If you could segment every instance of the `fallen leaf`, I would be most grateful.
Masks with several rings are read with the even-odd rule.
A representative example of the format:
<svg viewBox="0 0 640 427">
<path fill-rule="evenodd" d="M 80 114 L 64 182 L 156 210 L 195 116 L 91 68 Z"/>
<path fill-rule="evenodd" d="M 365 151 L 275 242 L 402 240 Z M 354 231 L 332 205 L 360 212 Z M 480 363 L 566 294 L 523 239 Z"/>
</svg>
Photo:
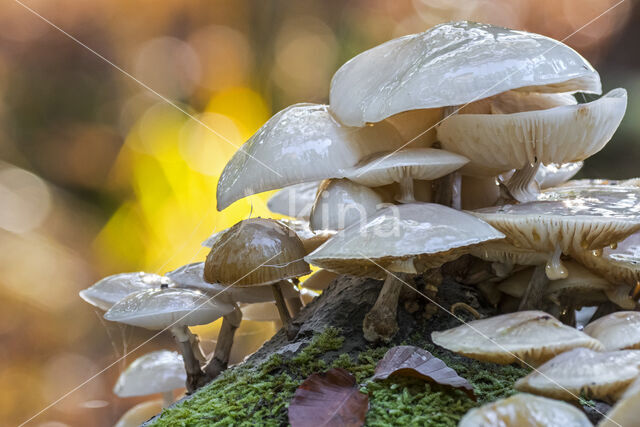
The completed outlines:
<svg viewBox="0 0 640 427">
<path fill-rule="evenodd" d="M 298 387 L 288 409 L 288 418 L 292 427 L 321 426 L 336 426 L 358 427 L 363 425 L 368 408 L 368 396 L 360 392 L 354 376 L 342 368 L 333 368 L 322 374 L 312 374 Z"/>
<path fill-rule="evenodd" d="M 425 350 L 414 346 L 396 346 L 387 351 L 384 357 L 378 362 L 372 380 L 383 380 L 393 376 L 404 376 L 415 377 L 462 390 L 472 399 L 477 400 L 472 386 L 466 379 L 459 376 L 455 370 L 447 366 L 444 362 Z"/>
</svg>

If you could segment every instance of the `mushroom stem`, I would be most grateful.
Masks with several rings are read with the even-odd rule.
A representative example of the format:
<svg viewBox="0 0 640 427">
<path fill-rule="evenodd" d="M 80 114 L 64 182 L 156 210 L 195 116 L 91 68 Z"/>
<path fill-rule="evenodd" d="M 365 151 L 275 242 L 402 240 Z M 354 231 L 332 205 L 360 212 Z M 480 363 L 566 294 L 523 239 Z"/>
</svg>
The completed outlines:
<svg viewBox="0 0 640 427">
<path fill-rule="evenodd" d="M 540 163 L 537 159 L 533 164 L 526 164 L 522 169 L 517 169 L 513 175 L 505 185 L 512 197 L 519 202 L 523 203 L 536 200 L 539 192 L 539 188 L 535 178 L 540 165 Z"/>
<path fill-rule="evenodd" d="M 373 307 L 366 315 L 363 322 L 363 333 L 366 340 L 373 342 L 380 340 L 388 343 L 396 333 L 398 329 L 396 317 L 398 302 L 403 283 L 404 274 L 400 273 L 388 273 L 377 299 Z"/>
<path fill-rule="evenodd" d="M 288 339 L 293 339 L 297 334 L 299 328 L 292 324 L 292 319 L 288 309 L 283 295 L 280 287 L 280 283 L 276 283 L 271 286 L 277 308 L 278 308 L 279 314 L 286 332 Z"/>
<path fill-rule="evenodd" d="M 396 200 L 400 203 L 411 203 L 415 202 L 414 189 L 414 180 L 409 176 L 404 176 L 400 179 L 399 184 L 400 193 L 396 195 Z"/>
<path fill-rule="evenodd" d="M 174 399 L 173 391 L 166 391 L 162 393 L 162 407 L 165 408 L 169 406 L 173 403 Z"/>
<path fill-rule="evenodd" d="M 545 271 L 545 266 L 540 265 L 536 266 L 530 279 L 526 290 L 520 302 L 518 309 L 520 311 L 539 309 L 544 293 L 545 288 L 549 282 L 549 280 Z"/>
<path fill-rule="evenodd" d="M 460 189 L 461 185 L 461 174 L 454 172 L 438 179 L 434 181 L 433 198 L 433 202 L 439 204 L 457 209 L 461 209 L 461 193 Z"/>
<path fill-rule="evenodd" d="M 299 313 L 303 306 L 303 303 L 299 295 L 296 296 L 291 298 L 287 298 L 286 302 L 292 317 L 296 317 Z"/>
<path fill-rule="evenodd" d="M 184 326 L 185 327 L 174 327 L 170 329 L 171 333 L 173 334 L 183 358 L 187 375 L 186 385 L 187 391 L 190 394 L 203 385 L 206 381 L 206 379 L 199 362 L 195 356 L 189 337 L 188 327 Z"/>
<path fill-rule="evenodd" d="M 236 306 L 234 310 L 229 314 L 223 317 L 221 328 L 218 337 L 214 354 L 210 361 L 205 365 L 204 370 L 208 380 L 214 379 L 223 371 L 227 368 L 235 333 L 241 322 L 242 318 L 242 311 Z"/>
<path fill-rule="evenodd" d="M 597 309 L 589 321 L 592 322 L 598 319 L 614 312 L 618 311 L 619 307 L 614 303 L 609 301 L 599 305 Z"/>
<path fill-rule="evenodd" d="M 554 280 L 563 279 L 568 277 L 568 271 L 562 262 L 561 258 L 562 254 L 562 250 L 560 246 L 556 244 L 555 250 L 551 257 L 547 262 L 545 267 L 545 271 L 547 276 L 550 280 Z"/>
<path fill-rule="evenodd" d="M 191 344 L 193 352 L 196 358 L 199 362 L 204 363 L 207 359 L 200 345 L 200 340 L 197 334 L 193 334 L 188 328 L 187 333 L 189 336 L 189 340 Z"/>
</svg>

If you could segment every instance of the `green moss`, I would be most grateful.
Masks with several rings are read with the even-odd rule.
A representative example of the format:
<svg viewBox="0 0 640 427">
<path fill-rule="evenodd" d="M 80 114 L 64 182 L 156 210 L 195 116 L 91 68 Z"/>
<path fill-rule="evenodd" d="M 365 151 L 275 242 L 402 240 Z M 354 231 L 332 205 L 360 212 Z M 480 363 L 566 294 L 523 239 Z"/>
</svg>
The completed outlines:
<svg viewBox="0 0 640 427">
<path fill-rule="evenodd" d="M 298 385 L 312 373 L 326 370 L 331 367 L 341 367 L 354 374 L 364 393 L 369 394 L 370 406 L 365 424 L 373 426 L 396 424 L 416 424 L 430 426 L 454 426 L 470 408 L 513 394 L 512 383 L 527 373 L 524 369 L 512 366 L 501 366 L 468 360 L 436 349 L 418 336 L 413 337 L 406 343 L 426 348 L 472 383 L 478 396 L 478 402 L 473 401 L 462 392 L 412 378 L 395 378 L 384 381 L 367 381 L 373 375 L 376 364 L 389 348 L 381 347 L 366 350 L 353 357 L 348 354 L 338 352 L 342 347 L 344 340 L 338 329 L 330 328 L 313 338 L 310 344 L 290 360 L 276 354 L 258 367 L 240 367 L 225 372 L 215 381 L 205 387 L 188 400 L 164 411 L 159 419 L 154 422 L 153 426 L 182 426 L 251 425 L 278 426 L 287 424 L 287 407 Z M 332 358 L 326 355 L 336 353 Z"/>
</svg>

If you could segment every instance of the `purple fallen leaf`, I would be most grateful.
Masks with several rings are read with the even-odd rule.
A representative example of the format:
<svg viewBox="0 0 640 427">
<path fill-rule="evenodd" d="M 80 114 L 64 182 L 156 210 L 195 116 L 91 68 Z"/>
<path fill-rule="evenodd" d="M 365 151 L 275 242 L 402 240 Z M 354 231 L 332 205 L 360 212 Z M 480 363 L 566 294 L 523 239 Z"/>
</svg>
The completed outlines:
<svg viewBox="0 0 640 427">
<path fill-rule="evenodd" d="M 358 427 L 363 426 L 368 408 L 368 396 L 360 392 L 354 376 L 344 369 L 338 368 L 333 368 L 325 373 L 311 375 L 298 387 L 288 409 L 288 418 L 292 427 L 307 427 L 324 426 L 331 427 L 336 426 Z"/>
<path fill-rule="evenodd" d="M 466 393 L 472 399 L 477 400 L 472 386 L 466 379 L 459 376 L 455 370 L 447 366 L 444 362 L 425 350 L 414 346 L 396 346 L 387 351 L 384 357 L 378 362 L 372 380 L 383 380 L 393 376 L 407 376 L 419 378 L 442 385 L 460 389 Z"/>
</svg>

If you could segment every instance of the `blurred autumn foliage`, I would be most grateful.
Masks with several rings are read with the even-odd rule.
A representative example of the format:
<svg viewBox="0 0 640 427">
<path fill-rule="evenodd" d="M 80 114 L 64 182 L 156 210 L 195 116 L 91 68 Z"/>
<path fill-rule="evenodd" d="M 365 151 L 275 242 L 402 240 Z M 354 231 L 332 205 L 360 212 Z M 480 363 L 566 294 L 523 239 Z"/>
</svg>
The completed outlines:
<svg viewBox="0 0 640 427">
<path fill-rule="evenodd" d="M 0 254 L 0 419 L 4 425 L 20 424 L 34 416 L 29 425 L 111 425 L 125 410 L 141 399 L 116 399 L 110 390 L 126 361 L 118 358 L 146 341 L 150 333 L 105 323 L 99 313 L 79 299 L 76 293 L 105 274 L 143 269 L 159 274 L 207 255 L 199 243 L 213 231 L 222 229 L 247 216 L 267 215 L 266 195 L 252 196 L 219 213 L 215 209 L 215 191 L 218 174 L 237 147 L 276 111 L 293 102 L 326 102 L 331 75 L 343 62 L 355 54 L 393 37 L 423 30 L 437 23 L 462 19 L 481 21 L 540 33 L 563 40 L 586 56 L 601 73 L 605 89 L 622 86 L 629 90 L 629 109 L 621 128 L 607 148 L 586 163 L 584 173 L 593 177 L 623 178 L 639 175 L 633 160 L 640 152 L 636 142 L 640 136 L 640 57 L 634 54 L 640 34 L 639 11 L 632 1 L 600 0 L 454 0 L 250 1 L 122 1 L 34 0 L 23 3 L 8 1 L 0 5 Z M 248 322 L 241 328 L 231 362 L 239 361 L 273 333 L 273 325 Z M 142 346 L 127 361 L 157 348 L 172 347 L 170 337 L 164 336 Z M 219 323 L 197 330 L 211 349 Z M 76 38 L 76 42 L 46 22 L 44 18 Z"/>
</svg>

